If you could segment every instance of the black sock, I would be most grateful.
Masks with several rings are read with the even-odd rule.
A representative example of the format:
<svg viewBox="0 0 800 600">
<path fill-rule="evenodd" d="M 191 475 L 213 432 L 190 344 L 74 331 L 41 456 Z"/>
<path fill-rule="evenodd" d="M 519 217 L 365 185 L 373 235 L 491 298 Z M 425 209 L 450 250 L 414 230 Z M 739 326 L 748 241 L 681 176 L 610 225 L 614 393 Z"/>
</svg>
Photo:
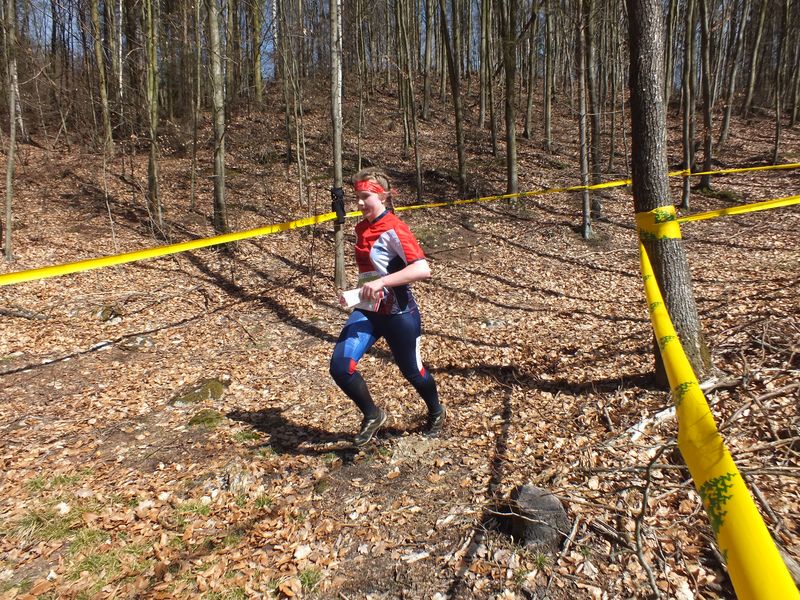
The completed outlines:
<svg viewBox="0 0 800 600">
<path fill-rule="evenodd" d="M 362 376 L 356 371 L 351 376 L 349 380 L 340 386 L 349 398 L 351 398 L 366 418 L 373 418 L 378 416 L 379 410 L 372 399 L 366 383 Z"/>
</svg>

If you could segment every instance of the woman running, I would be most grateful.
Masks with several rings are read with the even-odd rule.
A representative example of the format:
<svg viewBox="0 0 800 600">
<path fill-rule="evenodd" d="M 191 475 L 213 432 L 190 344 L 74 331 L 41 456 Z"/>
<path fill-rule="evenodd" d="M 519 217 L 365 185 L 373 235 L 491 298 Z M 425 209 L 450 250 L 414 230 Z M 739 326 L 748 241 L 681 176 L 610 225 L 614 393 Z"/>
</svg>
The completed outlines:
<svg viewBox="0 0 800 600">
<path fill-rule="evenodd" d="M 357 370 L 359 360 L 379 338 L 384 337 L 402 374 L 415 388 L 427 405 L 427 435 L 439 435 L 446 419 L 446 409 L 439 401 L 435 380 L 422 364 L 420 353 L 421 322 L 419 310 L 411 290 L 410 283 L 430 278 L 430 268 L 416 239 L 406 224 L 392 212 L 391 188 L 386 175 L 380 170 L 364 169 L 353 177 L 356 200 L 364 219 L 356 225 L 355 256 L 359 271 L 358 285 L 360 302 L 347 320 L 334 349 L 330 364 L 330 373 L 336 383 L 364 414 L 360 429 L 354 440 L 354 446 L 364 446 L 386 422 L 388 414 L 374 403 L 364 380 Z"/>
</svg>

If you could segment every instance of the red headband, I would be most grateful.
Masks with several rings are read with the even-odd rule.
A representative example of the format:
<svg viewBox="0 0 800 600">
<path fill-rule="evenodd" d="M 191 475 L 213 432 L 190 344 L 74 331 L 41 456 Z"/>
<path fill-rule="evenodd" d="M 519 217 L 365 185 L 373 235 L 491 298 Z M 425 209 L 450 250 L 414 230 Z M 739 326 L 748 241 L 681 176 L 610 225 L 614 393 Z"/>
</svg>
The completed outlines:
<svg viewBox="0 0 800 600">
<path fill-rule="evenodd" d="M 378 194 L 385 193 L 384 188 L 379 184 L 375 182 L 367 180 L 362 180 L 355 182 L 354 187 L 356 192 L 366 191 Z"/>
</svg>

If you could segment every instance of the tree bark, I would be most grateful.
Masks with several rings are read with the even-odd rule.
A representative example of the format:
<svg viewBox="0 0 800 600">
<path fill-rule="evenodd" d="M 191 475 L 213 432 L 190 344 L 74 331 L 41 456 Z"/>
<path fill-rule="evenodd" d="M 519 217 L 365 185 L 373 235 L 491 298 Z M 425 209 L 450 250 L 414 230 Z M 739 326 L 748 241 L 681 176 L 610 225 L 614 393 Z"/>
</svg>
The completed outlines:
<svg viewBox="0 0 800 600">
<path fill-rule="evenodd" d="M 670 2 L 668 14 L 667 29 L 665 48 L 666 59 L 664 95 L 664 100 L 665 110 L 669 111 L 669 106 L 673 83 L 673 42 L 677 12 L 678 2 Z"/>
<path fill-rule="evenodd" d="M 454 108 L 455 118 L 456 139 L 458 166 L 459 193 L 463 195 L 467 193 L 467 167 L 465 150 L 462 103 L 460 89 L 459 65 L 460 61 L 458 47 L 452 47 L 444 4 L 445 0 L 439 0 L 441 34 L 446 56 Z"/>
<path fill-rule="evenodd" d="M 154 16 L 153 0 L 145 0 L 143 8 L 145 13 L 146 59 L 146 75 L 147 81 L 146 88 L 150 145 L 148 163 L 148 205 L 151 222 L 155 235 L 162 238 L 167 236 L 159 190 L 158 147 L 158 133 L 159 111 L 158 100 L 159 96 L 157 52 L 158 43 L 157 22 Z"/>
<path fill-rule="evenodd" d="M 331 55 L 331 110 L 333 137 L 334 189 L 341 189 L 343 185 L 342 156 L 342 71 L 341 0 L 330 0 L 330 33 Z M 334 222 L 335 258 L 334 278 L 335 286 L 340 290 L 345 289 L 346 285 L 343 220 L 337 218 Z"/>
<path fill-rule="evenodd" d="M 577 28 L 576 35 L 576 54 L 578 86 L 578 113 L 581 177 L 581 183 L 584 187 L 589 185 L 589 166 L 587 137 L 586 114 L 587 107 L 586 100 L 586 63 L 584 27 L 585 23 L 584 4 L 580 1 L 577 8 L 578 12 L 576 23 Z M 582 239 L 587 240 L 593 237 L 591 223 L 590 194 L 588 189 L 583 189 L 582 194 Z"/>
<path fill-rule="evenodd" d="M 503 39 L 503 62 L 505 77 L 505 111 L 506 143 L 506 164 L 507 184 L 506 193 L 516 193 L 518 188 L 516 138 L 516 101 L 515 96 L 516 84 L 516 63 L 517 59 L 516 46 L 517 46 L 515 29 L 517 14 L 516 0 L 501 0 L 497 3 Z"/>
<path fill-rule="evenodd" d="M 215 232 L 224 233 L 228 231 L 225 191 L 225 120 L 224 81 L 222 70 L 222 61 L 219 30 L 220 24 L 217 0 L 207 0 L 209 52 L 211 61 L 211 72 L 212 102 L 214 133 L 214 179 L 213 202 L 213 223 Z"/>
<path fill-rule="evenodd" d="M 16 101 L 17 93 L 16 34 L 16 23 L 15 0 L 7 0 L 6 4 L 4 29 L 5 27 L 4 45 L 6 64 L 6 74 L 10 84 L 7 88 L 9 112 L 9 143 L 7 152 L 6 169 L 4 255 L 7 261 L 13 260 L 12 238 L 13 226 L 13 184 L 16 150 Z"/>
<path fill-rule="evenodd" d="M 102 127 L 102 144 L 103 152 L 108 155 L 113 154 L 113 143 L 107 87 L 104 54 L 102 44 L 102 37 L 100 25 L 98 0 L 91 0 L 90 5 L 94 55 L 97 72 L 97 77 L 98 91 L 100 100 Z"/>
<path fill-rule="evenodd" d="M 629 20 L 633 190 L 635 212 L 646 212 L 659 207 L 671 205 L 669 189 L 666 143 L 666 118 L 663 100 L 663 62 L 662 15 L 660 0 L 627 0 Z M 667 308 L 687 356 L 699 380 L 703 381 L 712 371 L 710 355 L 700 324 L 692 289 L 691 274 L 681 239 L 645 239 L 642 242 L 649 256 Z M 659 351 L 655 347 L 656 372 L 661 384 L 667 383 Z"/>
<path fill-rule="evenodd" d="M 694 147 L 693 122 L 694 86 L 692 65 L 694 61 L 694 12 L 695 0 L 688 0 L 686 10 L 684 49 L 682 87 L 683 120 L 682 125 L 682 135 L 684 162 L 683 167 L 687 170 L 692 170 L 694 166 Z M 680 207 L 688 210 L 690 206 L 690 180 L 689 176 L 684 176 L 682 184 L 682 198 Z"/>
<path fill-rule="evenodd" d="M 789 19 L 789 0 L 783 0 L 782 21 L 780 29 L 777 61 L 775 67 L 774 90 L 775 96 L 775 140 L 773 150 L 772 159 L 773 165 L 778 163 L 782 125 L 781 121 L 782 117 L 783 86 L 782 75 L 782 68 L 784 57 L 786 53 L 786 45 L 787 31 Z"/>
<path fill-rule="evenodd" d="M 545 56 L 544 101 L 544 142 L 545 148 L 548 153 L 552 153 L 552 101 L 554 81 L 554 68 L 553 41 L 554 33 L 553 29 L 554 23 L 551 0 L 545 0 L 545 7 L 546 14 L 545 19 Z"/>
<path fill-rule="evenodd" d="M 412 69 L 412 56 L 404 11 L 401 11 L 401 19 L 398 34 L 402 42 L 402 50 L 405 54 L 404 61 L 406 67 L 404 77 L 407 94 L 407 103 L 410 110 L 410 116 L 413 138 L 415 165 L 415 184 L 417 201 L 421 203 L 423 190 L 422 175 L 421 158 L 419 146 L 418 123 L 416 105 L 416 99 L 414 91 L 414 79 Z M 398 0 L 398 4 L 402 6 L 402 0 Z"/>
<path fill-rule="evenodd" d="M 601 143 L 600 105 L 597 74 L 598 66 L 596 58 L 596 46 L 594 20 L 595 5 L 594 0 L 584 0 L 584 6 L 585 66 L 586 87 L 588 94 L 588 112 L 590 131 L 590 148 L 591 184 L 601 183 L 600 149 Z M 591 207 L 592 219 L 602 218 L 602 205 L 599 198 L 595 193 L 592 197 Z"/>
<path fill-rule="evenodd" d="M 742 112 L 743 116 L 748 117 L 751 110 L 757 72 L 756 68 L 758 61 L 761 43 L 761 39 L 768 5 L 771 0 L 762 0 L 762 4 L 750 58 L 748 87 L 747 87 L 745 99 L 742 106 Z"/>
<path fill-rule="evenodd" d="M 712 169 L 713 152 L 712 145 L 712 122 L 713 100 L 712 95 L 710 47 L 711 43 L 709 27 L 709 13 L 707 0 L 699 0 L 701 28 L 702 81 L 704 134 L 704 162 L 703 171 L 708 172 Z M 700 182 L 700 188 L 704 190 L 710 190 L 710 175 L 702 175 Z"/>
<path fill-rule="evenodd" d="M 257 1 L 252 1 L 250 5 L 252 26 L 252 71 L 254 94 L 254 98 L 256 105 L 260 107 L 263 103 L 262 56 L 262 3 Z"/>
<path fill-rule="evenodd" d="M 432 31 L 433 11 L 432 4 L 433 0 L 424 0 L 425 10 L 425 33 L 424 66 L 423 98 L 422 117 L 423 120 L 428 120 L 430 113 L 431 81 L 433 29 Z"/>
<path fill-rule="evenodd" d="M 750 9 L 750 0 L 742 0 L 742 9 L 739 18 L 740 22 L 736 34 L 734 42 L 734 55 L 731 66 L 729 76 L 725 99 L 724 115 L 719 138 L 717 144 L 718 149 L 725 145 L 727 140 L 733 104 L 733 98 L 738 71 L 739 64 L 741 59 L 743 44 L 743 36 L 747 22 Z"/>
</svg>

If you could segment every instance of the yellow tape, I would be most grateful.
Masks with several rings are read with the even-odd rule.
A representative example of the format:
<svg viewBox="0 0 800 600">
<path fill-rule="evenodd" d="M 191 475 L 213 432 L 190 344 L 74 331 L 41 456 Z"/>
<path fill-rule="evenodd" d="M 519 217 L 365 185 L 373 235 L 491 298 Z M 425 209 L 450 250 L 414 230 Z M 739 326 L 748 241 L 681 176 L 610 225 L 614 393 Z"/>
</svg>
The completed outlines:
<svg viewBox="0 0 800 600">
<path fill-rule="evenodd" d="M 640 243 L 641 267 L 647 300 L 650 307 L 652 324 L 661 352 L 675 402 L 678 421 L 678 445 L 691 474 L 723 554 L 727 559 L 729 573 L 739 600 L 760 599 L 798 599 L 800 595 L 717 428 L 712 415 L 666 309 L 645 248 Z"/>
<path fill-rule="evenodd" d="M 677 219 L 678 223 L 682 223 L 738 214 L 742 214 L 797 204 L 800 203 L 800 194 L 792 196 L 774 199 L 761 202 L 730 207 L 681 217 Z"/>
<path fill-rule="evenodd" d="M 774 165 L 769 165 L 754 167 L 733 168 L 714 171 L 692 172 L 689 169 L 680 173 L 689 176 L 699 176 L 740 173 L 747 172 L 764 171 L 773 170 L 794 169 L 800 167 L 800 163 L 784 163 L 786 164 Z"/>
<path fill-rule="evenodd" d="M 0 275 L 0 286 L 8 285 L 41 279 L 165 256 L 172 254 L 218 245 L 330 221 L 335 218 L 335 213 L 324 214 L 254 229 L 141 250 L 133 252 L 62 264 Z M 516 198 L 523 198 L 558 193 L 604 189 L 627 186 L 633 183 L 629 178 L 585 186 L 581 185 L 558 188 L 551 188 L 534 191 L 424 204 L 396 207 L 397 211 L 454 206 Z M 800 162 L 790 164 L 761 166 L 700 173 L 692 173 L 688 170 L 670 172 L 669 176 L 688 176 L 799 168 Z M 659 229 L 665 237 L 680 236 L 680 231 L 671 226 Z M 678 222 L 708 218 L 699 214 L 677 219 Z M 743 207 L 735 207 L 731 209 L 721 209 L 727 214 L 736 214 Z M 360 210 L 346 213 L 347 219 L 361 215 Z"/>
<path fill-rule="evenodd" d="M 131 252 L 51 266 L 0 275 L 0 286 L 8 285 L 90 270 L 98 268 L 123 264 L 228 243 L 239 241 L 253 237 L 267 235 L 329 221 L 335 219 L 337 213 L 331 212 L 324 214 L 266 226 L 245 231 L 226 234 Z M 356 216 L 361 212 L 347 213 L 347 217 Z"/>
<path fill-rule="evenodd" d="M 646 241 L 660 239 L 681 239 L 680 227 L 676 218 L 675 208 L 672 204 L 667 206 L 659 207 L 650 211 L 636 213 L 635 219 L 641 240 Z"/>
</svg>

